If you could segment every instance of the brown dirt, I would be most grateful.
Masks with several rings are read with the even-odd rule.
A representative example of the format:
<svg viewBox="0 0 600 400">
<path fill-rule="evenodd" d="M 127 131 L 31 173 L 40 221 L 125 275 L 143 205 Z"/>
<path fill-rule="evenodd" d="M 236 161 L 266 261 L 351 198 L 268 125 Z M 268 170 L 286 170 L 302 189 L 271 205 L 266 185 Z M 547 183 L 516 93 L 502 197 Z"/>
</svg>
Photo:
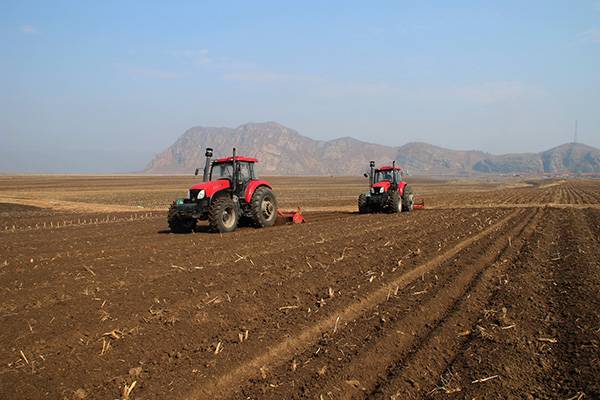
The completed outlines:
<svg viewBox="0 0 600 400">
<path fill-rule="evenodd" d="M 228 235 L 208 234 L 202 226 L 194 235 L 169 234 L 163 210 L 170 194 L 175 197 L 184 191 L 190 177 L 1 177 L 0 205 L 0 350 L 0 397 L 13 399 L 62 398 L 113 399 L 123 397 L 123 388 L 135 382 L 130 399 L 299 398 L 321 399 L 372 398 L 600 398 L 600 254 L 600 182 L 588 181 L 501 183 L 413 181 L 431 209 L 397 215 L 359 215 L 351 212 L 365 182 L 346 178 L 278 178 L 273 181 L 283 207 L 306 206 L 309 224 L 277 226 L 269 229 L 244 228 Z M 43 201 L 69 202 L 68 208 L 32 207 Z"/>
</svg>

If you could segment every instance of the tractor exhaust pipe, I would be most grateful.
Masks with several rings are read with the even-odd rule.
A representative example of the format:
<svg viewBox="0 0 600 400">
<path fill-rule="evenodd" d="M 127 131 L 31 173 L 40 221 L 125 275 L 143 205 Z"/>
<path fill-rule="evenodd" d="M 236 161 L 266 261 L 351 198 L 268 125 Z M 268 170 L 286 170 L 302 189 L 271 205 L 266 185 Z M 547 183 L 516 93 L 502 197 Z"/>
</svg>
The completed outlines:
<svg viewBox="0 0 600 400">
<path fill-rule="evenodd" d="M 237 193 L 238 172 L 237 169 L 236 153 L 236 149 L 234 146 L 233 151 L 233 155 L 232 162 L 233 168 L 232 185 L 233 193 Z"/>
<path fill-rule="evenodd" d="M 369 165 L 370 169 L 369 176 L 369 187 L 371 187 L 374 183 L 374 175 L 375 161 L 370 161 Z"/>
<path fill-rule="evenodd" d="M 393 160 L 392 163 L 392 171 L 393 183 L 395 186 L 398 182 L 397 181 L 397 175 L 395 171 L 395 160 Z"/>
<path fill-rule="evenodd" d="M 213 156 L 213 149 L 211 148 L 206 148 L 206 150 L 205 154 L 206 160 L 203 173 L 203 181 L 205 182 L 209 180 L 209 173 L 211 161 L 211 157 Z"/>
</svg>

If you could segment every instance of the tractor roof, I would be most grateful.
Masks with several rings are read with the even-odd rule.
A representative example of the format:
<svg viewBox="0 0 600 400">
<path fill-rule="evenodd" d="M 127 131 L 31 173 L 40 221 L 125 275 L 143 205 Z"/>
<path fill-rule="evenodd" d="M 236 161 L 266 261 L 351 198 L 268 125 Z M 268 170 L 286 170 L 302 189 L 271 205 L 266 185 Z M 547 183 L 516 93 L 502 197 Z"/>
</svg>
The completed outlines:
<svg viewBox="0 0 600 400">
<path fill-rule="evenodd" d="M 259 161 L 255 158 L 240 156 L 236 156 L 235 159 L 236 161 L 241 162 L 255 163 Z M 233 158 L 231 155 L 230 157 L 226 157 L 217 159 L 212 162 L 217 164 L 221 163 L 229 163 L 233 162 Z"/>
<path fill-rule="evenodd" d="M 400 167 L 396 166 L 395 167 L 389 166 L 382 166 L 378 168 L 377 167 L 376 171 L 387 171 L 396 170 L 400 171 L 401 169 Z"/>
</svg>

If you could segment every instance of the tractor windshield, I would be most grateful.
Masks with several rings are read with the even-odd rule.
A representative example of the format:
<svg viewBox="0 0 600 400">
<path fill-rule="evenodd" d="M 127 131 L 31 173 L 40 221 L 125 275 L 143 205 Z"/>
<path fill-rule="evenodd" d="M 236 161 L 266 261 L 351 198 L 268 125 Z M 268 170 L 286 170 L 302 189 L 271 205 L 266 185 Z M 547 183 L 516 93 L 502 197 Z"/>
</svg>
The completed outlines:
<svg viewBox="0 0 600 400">
<path fill-rule="evenodd" d="M 394 177 L 393 174 L 394 174 L 398 171 L 386 170 L 380 170 L 375 172 L 375 183 L 383 181 L 388 181 L 392 182 Z"/>
<path fill-rule="evenodd" d="M 249 181 L 250 180 L 255 179 L 254 171 L 252 163 L 247 163 L 241 162 L 239 165 L 240 180 L 243 182 Z"/>
<path fill-rule="evenodd" d="M 228 179 L 232 179 L 233 173 L 233 163 L 216 163 L 212 165 L 210 180 Z M 244 182 L 255 179 L 254 169 L 252 163 L 242 162 L 238 162 L 239 181 Z"/>
<path fill-rule="evenodd" d="M 233 165 L 230 163 L 220 163 L 218 164 L 213 164 L 211 169 L 211 173 L 210 180 L 227 179 L 231 179 L 233 174 Z"/>
</svg>

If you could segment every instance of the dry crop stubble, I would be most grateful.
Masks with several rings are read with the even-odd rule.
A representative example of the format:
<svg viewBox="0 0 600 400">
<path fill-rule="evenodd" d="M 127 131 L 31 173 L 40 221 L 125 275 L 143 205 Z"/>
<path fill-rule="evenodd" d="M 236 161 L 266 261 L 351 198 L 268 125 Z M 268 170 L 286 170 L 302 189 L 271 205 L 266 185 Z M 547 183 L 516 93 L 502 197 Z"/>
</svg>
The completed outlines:
<svg viewBox="0 0 600 400">
<path fill-rule="evenodd" d="M 202 232 L 186 235 L 168 234 L 164 215 L 170 199 L 180 196 L 192 177 L 26 177 L 20 180 L 1 177 L 0 184 L 1 207 L 0 316 L 3 328 L 0 334 L 0 384 L 8 398 L 35 398 L 47 392 L 50 397 L 123 398 L 306 398 L 475 397 L 544 397 L 544 393 L 561 393 L 562 397 L 598 396 L 598 334 L 596 307 L 599 292 L 597 247 L 600 233 L 600 188 L 597 181 L 559 181 L 552 183 L 491 183 L 414 180 L 411 185 L 424 195 L 428 210 L 392 215 L 359 215 L 353 212 L 365 180 L 350 178 L 273 178 L 283 208 L 307 205 L 307 225 L 282 225 L 267 229 L 244 228 L 227 236 Z"/>
</svg>

